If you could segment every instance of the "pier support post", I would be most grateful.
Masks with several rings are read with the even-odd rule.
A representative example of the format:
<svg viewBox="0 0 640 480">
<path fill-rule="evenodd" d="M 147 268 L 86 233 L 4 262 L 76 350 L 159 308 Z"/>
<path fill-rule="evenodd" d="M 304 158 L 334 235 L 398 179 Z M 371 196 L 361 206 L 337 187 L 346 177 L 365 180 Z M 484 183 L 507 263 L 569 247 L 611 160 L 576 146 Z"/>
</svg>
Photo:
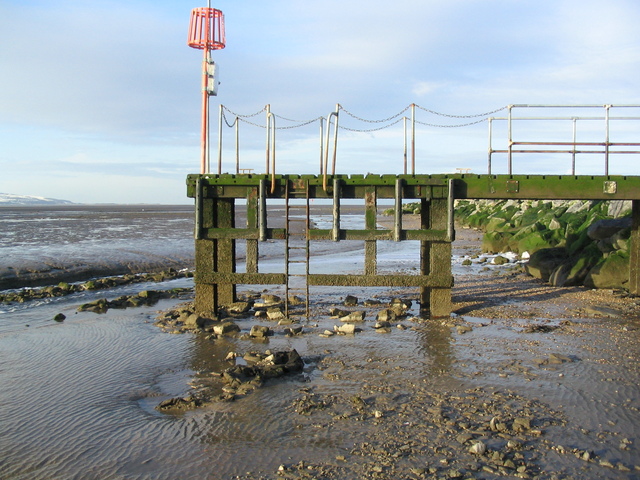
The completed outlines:
<svg viewBox="0 0 640 480">
<path fill-rule="evenodd" d="M 377 226 L 377 198 L 375 186 L 369 186 L 365 188 L 365 228 L 371 230 L 375 230 Z M 377 240 L 365 240 L 364 244 L 365 250 L 364 275 L 372 276 L 377 274 Z"/>
<path fill-rule="evenodd" d="M 249 189 L 247 199 L 246 227 L 249 229 L 258 229 L 259 227 L 258 217 L 259 205 L 258 189 L 254 187 Z M 258 273 L 258 260 L 259 255 L 258 239 L 246 239 L 246 273 Z"/>
<path fill-rule="evenodd" d="M 632 200 L 632 225 L 630 241 L 629 279 L 629 292 L 633 295 L 640 295 L 640 200 Z"/>
<path fill-rule="evenodd" d="M 197 281 L 199 273 L 205 274 L 209 272 L 222 273 L 235 273 L 235 239 L 210 239 L 205 235 L 195 241 L 195 250 L 196 274 L 195 291 L 196 297 L 195 306 L 197 312 L 216 316 L 220 306 L 234 302 L 236 297 L 236 288 L 234 284 L 228 283 L 210 284 Z M 234 228 L 234 199 L 204 198 L 202 200 L 202 214 L 201 227 L 204 232 L 209 228 Z"/>
<path fill-rule="evenodd" d="M 451 277 L 451 256 L 452 250 L 450 242 L 446 241 L 441 242 L 421 241 L 420 255 L 421 275 L 432 275 L 440 277 Z M 421 287 L 420 297 L 421 307 L 429 311 L 431 318 L 448 317 L 451 312 L 451 284 L 441 287 Z M 421 199 L 421 229 L 445 230 L 448 228 L 448 206 L 446 198 L 429 199 Z"/>
</svg>

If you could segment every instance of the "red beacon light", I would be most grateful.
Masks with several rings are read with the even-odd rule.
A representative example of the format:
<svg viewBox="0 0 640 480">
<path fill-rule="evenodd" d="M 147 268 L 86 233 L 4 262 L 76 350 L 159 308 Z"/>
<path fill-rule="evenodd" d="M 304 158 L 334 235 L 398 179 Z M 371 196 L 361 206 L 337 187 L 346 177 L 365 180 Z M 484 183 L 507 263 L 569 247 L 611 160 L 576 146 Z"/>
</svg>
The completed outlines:
<svg viewBox="0 0 640 480">
<path fill-rule="evenodd" d="M 225 48 L 225 41 L 224 18 L 222 11 L 212 8 L 204 7 L 206 8 L 197 8 L 192 10 L 190 22 L 188 44 L 190 47 L 200 49 L 217 50 Z"/>
<path fill-rule="evenodd" d="M 201 143 L 202 147 L 201 173 L 209 173 L 208 158 L 208 111 L 209 95 L 217 96 L 218 84 L 218 72 L 217 65 L 213 62 L 210 52 L 214 50 L 219 50 L 225 48 L 225 40 L 224 17 L 222 11 L 214 8 L 206 7 L 192 9 L 187 43 L 190 47 L 203 50 L 203 75 L 202 90 L 203 94 Z"/>
</svg>

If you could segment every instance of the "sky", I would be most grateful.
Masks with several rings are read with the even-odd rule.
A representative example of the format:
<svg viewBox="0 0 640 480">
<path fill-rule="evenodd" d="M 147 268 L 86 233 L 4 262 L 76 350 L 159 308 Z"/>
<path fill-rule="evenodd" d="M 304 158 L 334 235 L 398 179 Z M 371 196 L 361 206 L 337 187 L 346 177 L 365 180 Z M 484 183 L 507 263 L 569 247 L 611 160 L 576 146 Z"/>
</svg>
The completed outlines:
<svg viewBox="0 0 640 480">
<path fill-rule="evenodd" d="M 236 115 L 260 113 L 239 122 L 240 167 L 265 172 L 265 105 L 276 117 L 276 173 L 319 173 L 319 119 L 300 127 L 306 121 L 328 116 L 340 104 L 336 174 L 403 173 L 404 134 L 402 116 L 410 116 L 409 104 L 416 103 L 416 173 L 448 173 L 464 167 L 475 173 L 487 173 L 488 116 L 505 117 L 507 105 L 640 105 L 640 3 L 636 0 L 376 0 L 259 0 L 213 0 L 210 6 L 224 11 L 227 48 L 212 53 L 220 71 L 218 96 L 211 98 L 212 169 L 217 172 L 218 108 L 223 104 L 226 122 L 232 123 Z M 187 203 L 185 177 L 200 170 L 201 51 L 186 46 L 191 9 L 208 6 L 204 0 L 0 0 L 0 192 L 64 199 L 80 203 Z M 513 128 L 515 141 L 571 141 L 572 121 L 523 121 Z M 570 173 L 570 154 L 532 156 L 514 156 L 513 173 Z M 603 117 L 605 109 L 521 109 L 514 109 L 513 116 Z M 639 142 L 640 122 L 612 120 L 611 141 Z M 235 172 L 235 132 L 223 122 L 222 172 Z M 598 119 L 578 121 L 578 141 L 604 141 L 604 123 Z M 619 155 L 610 158 L 611 174 L 640 174 L 638 155 Z M 604 174 L 602 155 L 580 155 L 576 173 Z M 492 148 L 507 149 L 506 120 L 494 120 Z M 492 156 L 492 173 L 506 173 L 506 155 L 497 153 Z M 640 116 L 640 108 L 611 109 L 611 116 Z"/>
</svg>

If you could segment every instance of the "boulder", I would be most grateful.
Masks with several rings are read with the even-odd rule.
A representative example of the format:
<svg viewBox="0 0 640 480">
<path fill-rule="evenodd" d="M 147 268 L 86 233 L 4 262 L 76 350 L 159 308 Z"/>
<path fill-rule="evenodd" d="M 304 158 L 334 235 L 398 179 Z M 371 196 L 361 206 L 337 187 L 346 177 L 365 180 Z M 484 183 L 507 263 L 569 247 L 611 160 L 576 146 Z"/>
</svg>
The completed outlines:
<svg viewBox="0 0 640 480">
<path fill-rule="evenodd" d="M 272 330 L 268 327 L 266 326 L 254 325 L 251 329 L 249 335 L 254 338 L 265 338 L 273 334 Z"/>
<path fill-rule="evenodd" d="M 354 296 L 350 295 L 347 295 L 344 301 L 344 305 L 347 306 L 356 306 L 358 303 L 358 298 Z"/>
<path fill-rule="evenodd" d="M 275 321 L 279 321 L 285 318 L 285 316 L 283 312 L 278 308 L 269 308 L 267 311 L 267 319 Z"/>
<path fill-rule="evenodd" d="M 627 215 L 631 212 L 632 208 L 632 202 L 628 200 L 611 200 L 608 207 L 607 214 L 608 216 L 616 218 L 621 217 Z"/>
<path fill-rule="evenodd" d="M 376 319 L 380 322 L 389 323 L 387 322 L 395 321 L 396 319 L 396 313 L 391 309 L 385 309 L 378 312 Z"/>
<path fill-rule="evenodd" d="M 213 332 L 217 335 L 230 335 L 236 333 L 240 331 L 240 329 L 238 325 L 234 323 L 229 321 L 230 322 L 224 322 L 213 327 Z"/>
<path fill-rule="evenodd" d="M 584 281 L 584 285 L 589 288 L 626 288 L 629 278 L 629 255 L 625 252 L 619 251 L 610 254 L 589 271 Z"/>
<path fill-rule="evenodd" d="M 624 217 L 626 218 L 606 219 L 597 221 L 591 224 L 587 230 L 587 234 L 591 239 L 596 241 L 605 240 L 613 236 L 622 230 L 631 228 L 631 217 Z"/>
<path fill-rule="evenodd" d="M 345 322 L 363 322 L 365 319 L 365 315 L 366 315 L 364 311 L 356 311 L 350 313 L 346 316 L 340 318 L 340 321 Z"/>
<path fill-rule="evenodd" d="M 183 321 L 185 327 L 192 328 L 202 328 L 204 325 L 207 319 L 195 313 L 194 313 L 187 316 Z"/>
<path fill-rule="evenodd" d="M 528 264 L 526 266 L 526 270 L 529 275 L 547 281 L 556 268 L 562 264 L 567 262 L 568 258 L 565 248 L 545 248 L 536 251 L 530 256 Z"/>
<path fill-rule="evenodd" d="M 248 302 L 235 302 L 225 307 L 226 311 L 230 314 L 240 314 L 245 313 L 250 310 L 251 306 L 252 305 Z"/>
<path fill-rule="evenodd" d="M 348 315 L 351 313 L 350 311 L 337 308 L 331 308 L 329 311 L 331 317 L 343 317 Z"/>
</svg>

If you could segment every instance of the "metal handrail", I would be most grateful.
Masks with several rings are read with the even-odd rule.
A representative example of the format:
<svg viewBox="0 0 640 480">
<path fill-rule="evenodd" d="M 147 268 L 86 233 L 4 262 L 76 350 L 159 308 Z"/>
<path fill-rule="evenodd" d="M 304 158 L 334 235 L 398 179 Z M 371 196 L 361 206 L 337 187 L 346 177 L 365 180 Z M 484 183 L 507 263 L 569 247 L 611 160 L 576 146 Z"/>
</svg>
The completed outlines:
<svg viewBox="0 0 640 480">
<path fill-rule="evenodd" d="M 521 104 L 508 105 L 508 117 L 492 117 L 488 119 L 489 133 L 488 168 L 488 174 L 492 172 L 492 153 L 506 153 L 508 157 L 508 173 L 513 174 L 513 153 L 570 153 L 572 157 L 572 175 L 575 175 L 575 162 L 576 154 L 603 154 L 605 163 L 604 167 L 605 175 L 609 175 L 609 154 L 640 154 L 640 150 L 622 150 L 612 151 L 611 148 L 622 147 L 640 147 L 640 142 L 610 142 L 610 124 L 612 120 L 640 120 L 640 116 L 610 116 L 611 108 L 636 108 L 640 109 L 640 105 L 559 105 L 541 104 L 537 105 Z M 541 141 L 514 141 L 513 136 L 513 127 L 514 121 L 572 121 L 572 142 Z M 515 117 L 512 113 L 514 108 L 552 108 L 559 109 L 572 108 L 576 109 L 597 108 L 604 108 L 604 116 L 531 116 Z M 577 142 L 577 121 L 594 120 L 604 122 L 604 141 L 594 142 Z M 503 120 L 507 121 L 508 144 L 506 149 L 493 149 L 493 120 Z M 517 146 L 523 146 L 574 147 L 570 149 L 513 149 Z M 599 150 L 578 150 L 578 147 L 590 147 L 604 147 Z"/>
<path fill-rule="evenodd" d="M 274 194 L 276 185 L 275 174 L 275 138 L 276 126 L 274 114 L 270 112 L 270 106 L 267 104 L 267 118 L 266 125 L 267 123 L 266 144 L 266 163 L 265 172 L 267 176 L 271 173 L 271 186 L 270 193 Z M 270 162 L 272 167 L 270 173 Z"/>
<path fill-rule="evenodd" d="M 336 104 L 336 110 L 330 113 L 326 118 L 327 123 L 326 128 L 324 155 L 324 167 L 321 173 L 323 176 L 323 190 L 327 192 L 327 176 L 329 152 L 329 142 L 331 127 L 331 119 L 335 117 L 334 124 L 334 138 L 333 145 L 332 168 L 332 175 L 335 175 L 337 152 L 337 144 L 338 122 L 338 114 L 340 106 Z"/>
</svg>

